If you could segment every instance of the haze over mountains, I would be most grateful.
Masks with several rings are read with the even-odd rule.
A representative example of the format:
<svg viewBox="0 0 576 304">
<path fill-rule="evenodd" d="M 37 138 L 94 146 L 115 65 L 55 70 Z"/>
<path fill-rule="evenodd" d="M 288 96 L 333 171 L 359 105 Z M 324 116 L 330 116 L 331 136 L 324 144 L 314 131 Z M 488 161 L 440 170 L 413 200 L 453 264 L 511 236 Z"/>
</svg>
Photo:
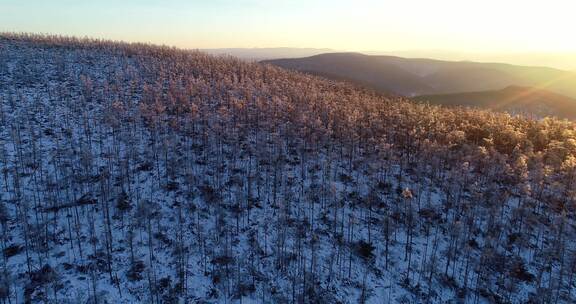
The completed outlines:
<svg viewBox="0 0 576 304">
<path fill-rule="evenodd" d="M 501 90 L 474 92 L 448 94 L 428 95 L 418 96 L 413 99 L 428 102 L 434 104 L 450 106 L 467 106 L 487 108 L 499 111 L 504 111 L 515 114 L 520 114 L 535 115 L 536 117 L 553 116 L 561 118 L 576 119 L 576 99 L 568 97 L 548 91 L 530 87 L 510 86 Z"/>
<path fill-rule="evenodd" d="M 279 47 L 275 48 L 226 48 L 204 49 L 200 50 L 212 55 L 227 55 L 250 61 L 255 61 L 284 58 L 295 58 L 312 56 L 325 53 L 331 53 L 336 51 L 328 48 L 300 48 Z"/>
<path fill-rule="evenodd" d="M 390 50 L 386 51 L 370 50 L 358 50 L 357 53 L 374 56 L 393 56 L 407 58 L 424 58 L 447 61 L 497 62 L 525 66 L 536 66 L 549 67 L 569 71 L 576 72 L 576 52 L 557 52 L 551 53 L 541 52 L 492 53 L 452 51 L 444 50 Z M 199 50 L 214 55 L 229 55 L 243 59 L 254 61 L 291 58 L 299 58 L 306 57 L 328 53 L 340 53 L 353 52 L 340 49 L 328 48 L 309 48 L 287 47 L 254 47 L 252 48 L 204 48 Z"/>
<path fill-rule="evenodd" d="M 571 71 L 576 71 L 576 52 L 483 52 L 459 51 L 439 50 L 399 50 L 395 51 L 360 51 L 360 53 L 368 55 L 382 55 L 395 56 L 407 58 L 426 58 L 449 61 L 463 61 L 486 62 L 497 62 L 525 66 L 542 66 Z"/>
<path fill-rule="evenodd" d="M 372 56 L 356 53 L 330 53 L 301 58 L 269 60 L 264 62 L 285 68 L 322 76 L 334 79 L 345 80 L 371 88 L 381 92 L 392 93 L 410 97 L 425 95 L 434 95 L 501 90 L 510 86 L 534 87 L 538 89 L 527 92 L 541 92 L 545 90 L 570 97 L 562 100 L 566 102 L 576 97 L 576 73 L 545 67 L 536 67 L 518 66 L 500 63 L 454 62 L 429 59 L 411 59 L 392 56 Z M 548 115 L 554 115 L 562 112 L 562 106 L 549 103 L 550 110 L 542 113 Z M 457 105 L 464 105 L 483 106 L 501 103 L 505 100 L 497 100 L 492 103 L 472 104 L 466 101 L 458 102 Z M 453 104 L 455 100 L 451 97 L 450 102 L 439 102 L 437 96 L 430 101 L 442 104 Z M 533 101 L 537 100 L 542 94 L 529 98 Z M 492 94 L 493 98 L 507 95 L 496 95 Z"/>
</svg>

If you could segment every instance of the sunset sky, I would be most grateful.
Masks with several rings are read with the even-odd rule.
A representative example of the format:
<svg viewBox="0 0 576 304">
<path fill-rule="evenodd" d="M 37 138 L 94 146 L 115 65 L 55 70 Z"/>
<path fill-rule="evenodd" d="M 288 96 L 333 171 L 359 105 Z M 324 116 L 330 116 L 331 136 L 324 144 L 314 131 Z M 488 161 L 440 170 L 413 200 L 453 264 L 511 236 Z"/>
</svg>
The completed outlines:
<svg viewBox="0 0 576 304">
<path fill-rule="evenodd" d="M 101 0 L 95 1 L 73 0 L 0 0 L 0 31 L 51 33 L 173 45 L 186 48 L 275 47 L 306 47 L 356 51 L 441 51 L 461 53 L 488 54 L 549 53 L 576 54 L 575 21 L 576 1 L 570 0 L 486 0 L 482 1 L 452 0 L 409 0 L 397 1 L 375 0 L 354 1 L 334 0 L 203 0 Z"/>
</svg>

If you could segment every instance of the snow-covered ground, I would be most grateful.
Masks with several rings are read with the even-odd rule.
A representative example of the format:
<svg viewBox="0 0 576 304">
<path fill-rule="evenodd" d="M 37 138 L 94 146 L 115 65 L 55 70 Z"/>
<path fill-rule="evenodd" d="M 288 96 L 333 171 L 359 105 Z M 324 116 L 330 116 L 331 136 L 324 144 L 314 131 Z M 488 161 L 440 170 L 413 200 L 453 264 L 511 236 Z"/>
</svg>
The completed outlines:
<svg viewBox="0 0 576 304">
<path fill-rule="evenodd" d="M 292 115 L 308 115 L 286 105 L 278 112 L 274 103 L 286 100 L 286 96 L 265 96 L 275 92 L 280 76 L 267 74 L 277 69 L 162 48 L 101 43 L 45 42 L 28 39 L 0 39 L 0 182 L 2 249 L 0 297 L 14 303 L 375 303 L 571 303 L 576 301 L 573 273 L 576 263 L 573 208 L 557 213 L 547 203 L 562 198 L 552 185 L 539 192 L 531 175 L 521 187 L 491 180 L 507 168 L 507 161 L 484 160 L 495 165 L 479 174 L 477 159 L 452 165 L 459 152 L 447 155 L 396 149 L 394 139 L 382 149 L 352 137 L 349 141 L 335 140 L 328 132 L 314 138 L 315 122 L 307 126 L 311 139 L 293 133 Z M 288 72 L 276 72 L 304 89 L 307 77 Z M 269 102 L 268 113 L 254 113 L 255 106 L 241 100 Z M 330 82 L 319 95 L 330 98 Z M 187 101 L 183 114 L 177 103 Z"/>
</svg>

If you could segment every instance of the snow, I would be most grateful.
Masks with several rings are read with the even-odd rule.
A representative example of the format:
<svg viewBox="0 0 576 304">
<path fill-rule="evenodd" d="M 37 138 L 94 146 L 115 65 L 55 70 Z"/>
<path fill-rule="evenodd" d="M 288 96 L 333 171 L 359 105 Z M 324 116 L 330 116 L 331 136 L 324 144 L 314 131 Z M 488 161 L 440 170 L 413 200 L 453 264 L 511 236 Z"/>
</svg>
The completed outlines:
<svg viewBox="0 0 576 304">
<path fill-rule="evenodd" d="M 248 133 L 246 142 L 269 142 L 250 152 L 246 145 L 235 146 L 234 135 L 222 139 L 214 129 L 210 129 L 206 146 L 201 146 L 203 130 L 198 129 L 189 136 L 182 132 L 170 132 L 164 124 L 156 131 L 147 127 L 142 118 L 131 120 L 144 96 L 144 86 L 157 82 L 160 72 L 145 64 L 158 59 L 124 55 L 118 51 L 93 48 L 52 48 L 28 42 L 12 42 L 0 39 L 0 73 L 4 61 L 8 71 L 0 74 L 0 101 L 4 118 L 0 128 L 0 148 L 5 151 L 0 163 L 7 173 L 2 177 L 0 199 L 6 207 L 10 218 L 2 229 L 4 248 L 29 242 L 29 261 L 34 273 L 49 264 L 59 278 L 35 288 L 30 297 L 32 302 L 91 303 L 96 299 L 103 303 L 177 302 L 184 303 L 286 303 L 312 301 L 304 284 L 327 303 L 422 303 L 430 291 L 432 303 L 489 303 L 493 300 L 472 291 L 477 277 L 476 264 L 481 261 L 481 251 L 470 249 L 471 262 L 466 297 L 457 295 L 464 282 L 465 254 L 461 245 L 455 269 L 450 265 L 447 278 L 443 276 L 452 233 L 460 229 L 453 242 L 465 245 L 465 232 L 482 247 L 497 240 L 488 239 L 489 220 L 498 215 L 510 220 L 519 200 L 513 196 L 503 200 L 502 214 L 471 200 L 472 193 L 463 194 L 462 201 L 477 211 L 474 232 L 452 218 L 464 216 L 455 210 L 443 214 L 446 190 L 429 178 L 419 179 L 405 167 L 394 163 L 382 180 L 389 186 L 375 191 L 380 204 L 369 210 L 365 203 L 378 180 L 378 163 L 359 160 L 351 167 L 338 151 L 325 148 L 301 161 L 301 153 L 292 154 L 290 146 L 273 144 L 279 137 L 266 131 Z M 385 269 L 383 219 L 396 210 L 403 214 L 407 200 L 394 192 L 396 188 L 421 189 L 411 202 L 415 219 L 409 281 L 404 283 L 408 262 L 403 255 L 408 232 L 404 220 L 392 221 L 389 268 Z M 0 264 L 10 276 L 10 299 L 15 303 L 25 303 L 25 291 L 30 285 L 25 249 Z M 105 121 L 109 115 L 108 97 L 128 96 L 123 107 L 132 106 L 115 126 Z M 129 280 L 128 273 L 133 266 L 128 242 L 130 225 L 134 231 L 134 259 L 144 264 L 141 280 Z M 185 292 L 177 294 L 179 236 L 185 252 Z M 534 284 L 521 282 L 510 298 L 513 303 L 525 302 L 536 289 Z M 372 258 L 363 259 L 355 249 L 358 241 L 368 241 L 368 220 L 371 224 Z M 50 212 L 45 209 L 76 203 L 82 195 L 95 199 L 95 203 Z M 122 191 L 127 193 L 132 208 L 123 215 L 116 205 Z M 278 186 L 274 186 L 275 167 L 271 162 L 276 152 L 286 157 L 278 171 Z M 428 227 L 419 212 L 425 209 L 441 213 Z M 92 81 L 93 100 L 86 100 L 83 93 L 86 76 Z M 529 250 L 522 248 L 517 256 L 526 261 L 536 261 Z M 544 236 L 551 240 L 554 227 L 539 223 Z M 502 227 L 501 239 L 510 236 L 515 227 Z M 539 263 L 527 264 L 529 272 L 537 276 Z M 567 302 L 576 299 L 576 290 L 570 285 Z M 247 292 L 239 297 L 235 291 L 240 285 L 247 286 Z M 499 253 L 512 256 L 517 249 L 507 250 L 497 247 Z M 107 249 L 111 254 L 112 271 L 107 270 Z M 116 91 L 112 79 L 117 79 L 123 86 Z M 548 286 L 550 277 L 545 274 L 541 286 Z M 437 270 L 429 282 L 428 277 L 431 267 Z M 497 284 L 492 282 L 485 288 L 492 291 Z M 334 223 L 334 206 L 341 203 L 336 215 Z M 454 183 L 451 195 L 457 192 L 459 185 Z M 566 244 L 573 252 L 574 241 Z M 14 140 L 20 136 L 21 146 Z M 437 259 L 431 262 L 433 251 Z"/>
</svg>

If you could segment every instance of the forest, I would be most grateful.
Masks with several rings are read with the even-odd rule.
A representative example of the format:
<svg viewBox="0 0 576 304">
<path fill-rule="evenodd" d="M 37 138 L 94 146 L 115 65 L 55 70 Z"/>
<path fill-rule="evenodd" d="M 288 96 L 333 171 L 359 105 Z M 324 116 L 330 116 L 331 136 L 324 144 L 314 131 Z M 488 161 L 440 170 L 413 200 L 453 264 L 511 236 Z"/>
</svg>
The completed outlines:
<svg viewBox="0 0 576 304">
<path fill-rule="evenodd" d="M 0 33 L 0 250 L 0 298 L 3 303 L 472 303 L 576 303 L 576 122 L 551 118 L 540 119 L 461 107 L 445 108 L 386 95 L 350 84 L 229 57 L 162 46 L 45 35 Z"/>
</svg>

